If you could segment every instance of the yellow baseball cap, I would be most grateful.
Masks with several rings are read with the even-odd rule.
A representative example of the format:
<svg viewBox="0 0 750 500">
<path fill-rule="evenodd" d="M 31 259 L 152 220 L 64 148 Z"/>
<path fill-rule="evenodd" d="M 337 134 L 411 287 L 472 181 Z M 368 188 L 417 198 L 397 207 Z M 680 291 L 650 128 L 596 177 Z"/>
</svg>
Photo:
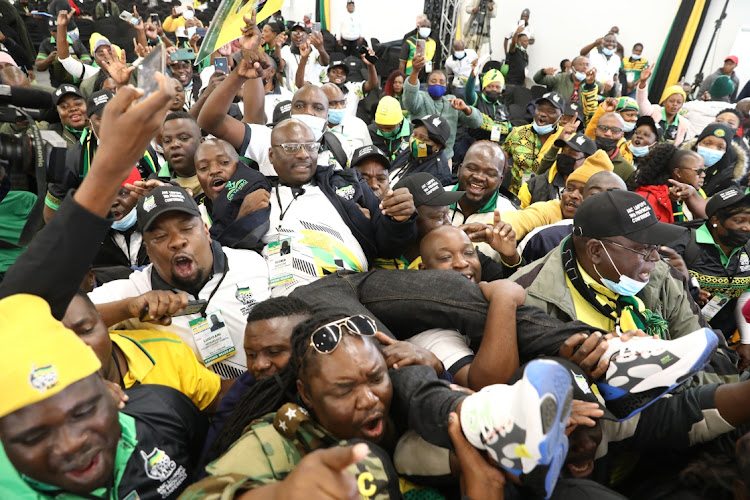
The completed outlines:
<svg viewBox="0 0 750 500">
<path fill-rule="evenodd" d="M 72 384 L 96 372 L 101 368 L 101 364 L 93 351 L 74 333 L 53 317 L 49 305 L 40 297 L 24 294 L 18 294 L 0 300 L 0 339 L 5 355 L 5 365 L 0 375 L 0 385 L 3 389 L 3 395 L 0 399 L 0 418 L 26 406 L 46 399 L 60 392 Z"/>
<path fill-rule="evenodd" d="M 380 100 L 376 110 L 375 119 L 375 123 L 382 125 L 397 125 L 403 120 L 403 116 L 400 104 L 398 100 L 390 96 L 384 96 Z"/>
</svg>

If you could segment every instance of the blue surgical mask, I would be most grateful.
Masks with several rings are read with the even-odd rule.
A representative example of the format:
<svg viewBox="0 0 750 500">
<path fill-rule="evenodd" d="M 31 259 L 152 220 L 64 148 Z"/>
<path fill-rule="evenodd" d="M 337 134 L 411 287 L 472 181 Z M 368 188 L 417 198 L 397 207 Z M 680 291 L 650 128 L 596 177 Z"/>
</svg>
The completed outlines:
<svg viewBox="0 0 750 500">
<path fill-rule="evenodd" d="M 594 264 L 594 268 L 599 276 L 603 285 L 614 293 L 624 296 L 634 296 L 642 290 L 648 283 L 648 281 L 644 282 L 638 281 L 621 274 L 612 260 L 606 248 L 600 241 L 600 243 L 612 265 L 619 275 L 619 282 L 615 283 L 603 277 Z"/>
<path fill-rule="evenodd" d="M 458 51 L 454 52 L 454 58 L 459 59 L 461 59 L 465 57 L 466 53 L 465 51 Z"/>
<path fill-rule="evenodd" d="M 328 114 L 328 122 L 336 125 L 340 124 L 343 120 L 345 116 L 346 112 L 346 108 L 341 109 L 329 109 Z"/>
<path fill-rule="evenodd" d="M 606 47 L 602 49 L 602 53 L 607 56 L 610 56 L 614 54 L 614 49 L 606 48 Z"/>
<path fill-rule="evenodd" d="M 648 146 L 633 146 L 632 143 L 629 147 L 629 148 L 634 157 L 642 157 L 646 155 L 650 151 L 650 147 Z"/>
<path fill-rule="evenodd" d="M 710 167 L 716 164 L 724 155 L 726 151 L 719 151 L 714 149 L 701 146 L 697 146 L 697 153 L 703 157 L 704 161 L 706 167 Z"/>
<path fill-rule="evenodd" d="M 536 121 L 534 121 L 532 125 L 533 129 L 540 135 L 544 135 L 548 134 L 552 132 L 556 124 L 557 123 L 542 126 L 538 125 Z"/>
<path fill-rule="evenodd" d="M 635 124 L 634 122 L 630 122 L 624 121 L 624 125 L 623 128 L 624 132 L 628 133 L 634 130 L 635 126 Z"/>
<path fill-rule="evenodd" d="M 135 224 L 137 220 L 137 215 L 135 207 L 126 215 L 119 220 L 112 223 L 112 229 L 119 231 L 125 231 L 131 228 Z"/>
<path fill-rule="evenodd" d="M 633 60 L 639 60 L 641 59 L 641 55 L 633 54 L 631 54 L 630 59 Z"/>
<path fill-rule="evenodd" d="M 420 37 L 425 38 L 429 37 L 431 33 L 431 28 L 427 27 L 420 27 L 418 31 Z"/>
<path fill-rule="evenodd" d="M 581 81 L 585 80 L 586 76 L 586 74 L 582 72 L 576 71 L 574 74 L 574 76 L 577 81 Z"/>
<path fill-rule="evenodd" d="M 428 94 L 433 98 L 437 99 L 442 97 L 446 92 L 446 86 L 442 85 L 428 85 L 427 90 Z"/>
<path fill-rule="evenodd" d="M 326 123 L 326 119 L 307 114 L 293 114 L 292 117 L 293 118 L 301 121 L 310 127 L 314 135 L 316 142 L 320 140 L 323 134 Z"/>
</svg>

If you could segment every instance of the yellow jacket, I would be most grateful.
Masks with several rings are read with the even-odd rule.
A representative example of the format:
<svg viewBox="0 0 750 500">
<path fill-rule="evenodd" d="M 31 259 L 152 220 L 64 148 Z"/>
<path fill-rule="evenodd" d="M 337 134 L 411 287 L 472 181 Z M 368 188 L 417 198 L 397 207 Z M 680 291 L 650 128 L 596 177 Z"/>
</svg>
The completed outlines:
<svg viewBox="0 0 750 500">
<path fill-rule="evenodd" d="M 552 200 L 541 202 L 533 203 L 523 210 L 502 212 L 501 217 L 502 221 L 506 222 L 511 224 L 516 234 L 516 239 L 520 241 L 532 230 L 542 226 L 556 223 L 563 219 L 560 200 Z"/>
<path fill-rule="evenodd" d="M 166 18 L 162 24 L 162 27 L 165 32 L 175 32 L 178 27 L 185 27 L 185 19 L 181 14 L 179 17 L 175 18 L 170 15 Z"/>
</svg>

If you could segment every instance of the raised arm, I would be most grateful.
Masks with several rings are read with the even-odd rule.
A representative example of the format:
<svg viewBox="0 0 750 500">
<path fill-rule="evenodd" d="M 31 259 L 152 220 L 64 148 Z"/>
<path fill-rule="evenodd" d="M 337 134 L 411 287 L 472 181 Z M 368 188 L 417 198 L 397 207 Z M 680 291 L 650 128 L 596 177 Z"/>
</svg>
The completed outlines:
<svg viewBox="0 0 750 500">
<path fill-rule="evenodd" d="M 379 84 L 378 76 L 377 71 L 374 65 L 367 59 L 365 55 L 362 55 L 361 58 L 365 64 L 368 70 L 368 78 L 363 87 L 364 92 L 367 93 L 374 89 L 378 88 Z M 375 55 L 374 51 L 370 48 L 368 51 L 368 55 L 373 56 Z"/>
<path fill-rule="evenodd" d="M 598 38 L 593 42 L 583 47 L 580 51 L 580 55 L 585 56 L 587 55 L 593 50 L 597 47 L 603 42 L 603 38 Z"/>
</svg>

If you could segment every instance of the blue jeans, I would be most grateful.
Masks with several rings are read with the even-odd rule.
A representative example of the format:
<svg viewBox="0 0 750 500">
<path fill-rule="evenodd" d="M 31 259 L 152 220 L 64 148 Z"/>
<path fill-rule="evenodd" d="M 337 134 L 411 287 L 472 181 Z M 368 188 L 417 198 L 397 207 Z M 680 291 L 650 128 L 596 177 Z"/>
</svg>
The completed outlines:
<svg viewBox="0 0 750 500">
<path fill-rule="evenodd" d="M 340 272 L 296 289 L 291 295 L 305 301 L 312 309 L 340 312 L 347 314 L 367 314 L 374 317 L 381 331 L 392 337 L 403 340 L 431 328 L 454 329 L 469 337 L 473 350 L 478 349 L 483 335 L 488 308 L 488 303 L 478 286 L 454 271 L 425 270 L 378 270 L 365 273 Z M 518 340 L 519 356 L 522 363 L 541 356 L 555 356 L 565 340 L 575 333 L 596 331 L 590 326 L 578 321 L 565 323 L 548 315 L 538 308 L 529 306 L 520 306 L 516 312 L 516 328 Z"/>
</svg>

